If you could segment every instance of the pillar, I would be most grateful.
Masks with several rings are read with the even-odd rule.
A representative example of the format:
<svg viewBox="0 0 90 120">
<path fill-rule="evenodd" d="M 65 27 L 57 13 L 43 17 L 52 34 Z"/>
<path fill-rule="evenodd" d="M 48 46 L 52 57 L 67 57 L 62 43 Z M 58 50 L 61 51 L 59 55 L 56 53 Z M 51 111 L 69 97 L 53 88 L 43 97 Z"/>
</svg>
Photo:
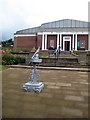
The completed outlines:
<svg viewBox="0 0 90 120">
<path fill-rule="evenodd" d="M 47 50 L 47 34 L 45 34 L 45 43 L 44 41 L 45 45 L 45 50 Z"/>
<path fill-rule="evenodd" d="M 74 33 L 73 35 L 72 46 L 72 50 L 74 50 Z"/>
<path fill-rule="evenodd" d="M 59 34 L 57 34 L 57 48 L 58 50 L 59 42 Z"/>
<path fill-rule="evenodd" d="M 75 42 L 75 51 L 77 51 L 77 35 L 76 33 Z"/>
<path fill-rule="evenodd" d="M 60 34 L 60 50 L 62 50 L 62 34 Z"/>
<path fill-rule="evenodd" d="M 44 32 L 42 35 L 42 50 L 44 50 Z"/>
</svg>

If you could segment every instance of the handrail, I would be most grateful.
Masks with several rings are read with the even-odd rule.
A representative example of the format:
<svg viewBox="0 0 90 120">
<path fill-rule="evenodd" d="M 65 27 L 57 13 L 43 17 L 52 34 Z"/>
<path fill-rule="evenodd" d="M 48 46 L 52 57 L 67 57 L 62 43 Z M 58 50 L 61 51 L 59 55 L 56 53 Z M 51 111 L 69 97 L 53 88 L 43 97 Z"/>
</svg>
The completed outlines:
<svg viewBox="0 0 90 120">
<path fill-rule="evenodd" d="M 58 55 L 58 53 L 60 54 L 60 44 L 57 49 L 54 52 L 55 55 Z M 58 57 L 58 56 L 57 57 Z"/>
</svg>

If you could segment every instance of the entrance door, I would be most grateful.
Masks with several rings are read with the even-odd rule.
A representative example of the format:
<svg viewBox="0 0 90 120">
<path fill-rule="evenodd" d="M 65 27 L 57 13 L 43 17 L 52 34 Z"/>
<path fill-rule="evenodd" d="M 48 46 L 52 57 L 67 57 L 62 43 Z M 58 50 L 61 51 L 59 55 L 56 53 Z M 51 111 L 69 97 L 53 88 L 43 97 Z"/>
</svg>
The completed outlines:
<svg viewBox="0 0 90 120">
<path fill-rule="evenodd" d="M 65 51 L 69 51 L 70 49 L 70 41 L 65 41 Z"/>
<path fill-rule="evenodd" d="M 71 36 L 63 36 L 63 51 L 71 51 Z"/>
</svg>

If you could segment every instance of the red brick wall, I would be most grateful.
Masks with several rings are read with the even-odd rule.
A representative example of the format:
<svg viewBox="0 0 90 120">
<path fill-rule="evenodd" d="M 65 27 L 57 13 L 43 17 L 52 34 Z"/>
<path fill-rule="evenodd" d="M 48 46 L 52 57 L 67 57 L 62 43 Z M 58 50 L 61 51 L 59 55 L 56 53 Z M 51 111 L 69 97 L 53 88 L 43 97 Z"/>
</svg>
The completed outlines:
<svg viewBox="0 0 90 120">
<path fill-rule="evenodd" d="M 21 37 L 14 37 L 14 48 L 17 49 L 21 49 L 30 50 L 34 47 L 35 47 L 36 42 L 35 44 L 36 38 L 36 36 L 23 36 Z"/>
<path fill-rule="evenodd" d="M 41 49 L 42 47 L 42 35 L 38 35 L 36 39 L 36 36 L 29 36 L 15 37 L 14 40 L 14 48 L 17 49 L 21 49 L 30 50 L 34 47 L 36 47 L 36 44 L 38 48 L 40 46 Z M 47 35 L 47 48 L 51 47 L 50 46 L 50 40 L 54 40 L 54 46 L 56 49 L 57 45 L 57 35 Z M 88 35 L 78 35 L 77 38 L 78 41 L 85 40 L 85 48 L 87 51 L 88 47 Z M 37 39 L 37 43 L 36 42 Z"/>
<path fill-rule="evenodd" d="M 54 47 L 57 48 L 57 35 L 48 35 L 47 38 L 47 49 L 51 48 L 50 47 L 50 40 L 54 40 Z"/>
<path fill-rule="evenodd" d="M 38 35 L 37 38 L 37 47 L 40 47 L 42 50 L 42 35 Z"/>
<path fill-rule="evenodd" d="M 78 35 L 77 37 L 77 41 L 83 41 L 84 39 L 85 43 L 85 50 L 89 49 L 88 48 L 88 35 Z"/>
</svg>

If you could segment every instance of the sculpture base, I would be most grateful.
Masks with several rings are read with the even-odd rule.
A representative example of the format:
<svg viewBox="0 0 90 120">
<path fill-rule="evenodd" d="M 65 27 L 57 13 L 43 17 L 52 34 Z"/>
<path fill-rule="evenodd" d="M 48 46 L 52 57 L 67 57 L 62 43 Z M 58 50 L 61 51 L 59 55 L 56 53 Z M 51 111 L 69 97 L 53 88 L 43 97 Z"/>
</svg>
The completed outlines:
<svg viewBox="0 0 90 120">
<path fill-rule="evenodd" d="M 45 85 L 41 82 L 35 82 L 37 83 L 30 82 L 28 82 L 23 85 L 23 89 L 28 92 L 32 91 L 37 92 L 41 92 L 43 90 L 44 86 Z"/>
</svg>

